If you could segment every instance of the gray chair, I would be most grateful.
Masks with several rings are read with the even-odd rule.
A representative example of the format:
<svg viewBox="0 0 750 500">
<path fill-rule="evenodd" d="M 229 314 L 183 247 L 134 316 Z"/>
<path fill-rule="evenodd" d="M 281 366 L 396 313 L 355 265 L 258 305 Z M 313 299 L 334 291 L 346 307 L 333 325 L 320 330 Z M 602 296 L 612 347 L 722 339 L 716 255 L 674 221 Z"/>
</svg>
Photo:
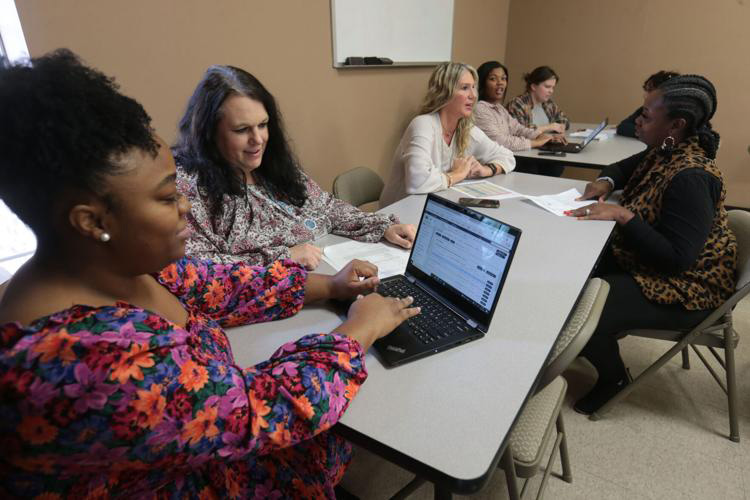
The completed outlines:
<svg viewBox="0 0 750 500">
<path fill-rule="evenodd" d="M 384 186 L 382 179 L 378 174 L 369 168 L 360 166 L 342 173 L 335 178 L 333 184 L 333 192 L 334 196 L 353 205 L 358 207 L 367 203 L 378 201 Z"/>
<path fill-rule="evenodd" d="M 683 368 L 689 370 L 688 346 L 692 348 L 727 396 L 730 429 L 729 438 L 736 443 L 740 441 L 738 422 L 737 393 L 734 351 L 739 341 L 739 335 L 733 327 L 732 318 L 732 310 L 738 302 L 750 293 L 750 213 L 742 210 L 733 210 L 728 213 L 730 227 L 738 242 L 738 253 L 737 282 L 735 293 L 716 309 L 703 321 L 691 330 L 655 330 L 641 329 L 624 332 L 622 336 L 632 335 L 676 342 L 675 345 L 639 375 L 627 386 L 589 417 L 593 420 L 598 420 L 616 404 L 641 385 L 644 380 L 665 364 L 678 353 L 682 352 Z M 726 384 L 712 367 L 698 346 L 705 346 L 725 371 Z M 723 359 L 717 349 L 724 349 Z"/>
<path fill-rule="evenodd" d="M 595 330 L 609 292 L 609 284 L 599 278 L 592 278 L 587 284 L 571 316 L 564 327 L 553 348 L 541 377 L 537 391 L 528 401 L 512 430 L 509 442 L 499 464 L 504 470 L 511 500 L 518 500 L 526 495 L 529 479 L 538 473 L 549 440 L 554 436 L 555 442 L 544 469 L 544 474 L 537 493 L 536 499 L 542 498 L 555 458 L 555 453 L 559 450 L 563 472 L 562 480 L 573 482 L 561 409 L 566 394 L 567 384 L 561 374 L 578 355 Z M 523 486 L 519 492 L 517 480 L 525 477 Z"/>
<path fill-rule="evenodd" d="M 566 393 L 567 383 L 560 375 L 578 355 L 596 328 L 609 292 L 609 283 L 599 278 L 592 278 L 588 282 L 572 313 L 555 343 L 543 372 L 536 392 L 527 402 L 515 424 L 498 466 L 504 470 L 511 500 L 519 500 L 525 496 L 530 479 L 539 472 L 545 449 L 551 437 L 555 435 L 555 443 L 548 459 L 536 498 L 541 499 L 554 462 L 555 452 L 559 450 L 563 471 L 562 479 L 572 483 L 572 476 L 563 421 L 560 410 Z M 405 499 L 427 481 L 416 476 L 412 481 L 396 493 L 390 500 Z M 518 477 L 526 479 L 520 491 L 518 487 Z"/>
</svg>

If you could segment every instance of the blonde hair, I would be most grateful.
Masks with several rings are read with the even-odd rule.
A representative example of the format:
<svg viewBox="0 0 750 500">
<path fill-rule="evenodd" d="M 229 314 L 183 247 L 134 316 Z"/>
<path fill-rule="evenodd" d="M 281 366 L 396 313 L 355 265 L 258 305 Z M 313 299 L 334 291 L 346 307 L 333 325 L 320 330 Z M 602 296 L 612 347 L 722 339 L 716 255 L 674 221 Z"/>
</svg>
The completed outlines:
<svg viewBox="0 0 750 500">
<path fill-rule="evenodd" d="M 472 75 L 476 84 L 478 77 L 476 70 L 471 66 L 463 63 L 445 62 L 436 67 L 429 79 L 427 91 L 419 114 L 429 114 L 440 110 L 450 101 L 454 94 L 460 78 L 465 71 Z M 468 147 L 470 139 L 470 131 L 473 125 L 472 117 L 460 118 L 455 132 L 458 149 L 458 155 L 462 156 Z"/>
</svg>

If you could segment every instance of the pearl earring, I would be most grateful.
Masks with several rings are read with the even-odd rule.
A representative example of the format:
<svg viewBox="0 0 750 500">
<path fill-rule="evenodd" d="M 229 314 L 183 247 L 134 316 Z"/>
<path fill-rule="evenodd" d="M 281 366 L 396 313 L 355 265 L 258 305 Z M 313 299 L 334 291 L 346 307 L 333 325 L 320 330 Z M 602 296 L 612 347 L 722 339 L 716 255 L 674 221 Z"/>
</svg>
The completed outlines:
<svg viewBox="0 0 750 500">
<path fill-rule="evenodd" d="M 99 239 L 102 242 L 108 242 L 110 239 L 111 238 L 109 233 L 105 232 L 104 232 L 100 234 Z"/>
</svg>

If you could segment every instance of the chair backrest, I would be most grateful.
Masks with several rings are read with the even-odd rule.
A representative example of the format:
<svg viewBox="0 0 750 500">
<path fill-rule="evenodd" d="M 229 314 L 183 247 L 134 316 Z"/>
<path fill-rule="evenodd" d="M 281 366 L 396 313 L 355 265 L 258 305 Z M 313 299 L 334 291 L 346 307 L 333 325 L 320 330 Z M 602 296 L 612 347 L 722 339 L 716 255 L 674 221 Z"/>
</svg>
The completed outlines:
<svg viewBox="0 0 750 500">
<path fill-rule="evenodd" d="M 736 304 L 750 293 L 750 212 L 742 210 L 730 210 L 728 214 L 728 224 L 737 239 L 738 247 L 738 254 L 736 274 L 737 278 L 736 291 L 728 299 L 715 309 L 700 323 L 688 332 L 689 336 L 696 338 L 705 331 L 714 328 L 716 324 L 724 323 L 725 314 L 730 313 Z"/>
<path fill-rule="evenodd" d="M 379 200 L 384 184 L 380 176 L 375 172 L 369 168 L 360 166 L 347 171 L 337 176 L 333 183 L 333 192 L 334 196 L 355 206 L 358 206 Z"/>
<path fill-rule="evenodd" d="M 737 276 L 738 279 L 736 288 L 739 290 L 750 282 L 750 212 L 742 210 L 732 210 L 728 212 L 728 220 L 729 226 L 736 237 L 738 245 Z"/>
<path fill-rule="evenodd" d="M 597 326 L 609 292 L 609 283 L 599 278 L 592 278 L 587 283 L 577 303 L 573 312 L 566 323 L 553 348 L 537 389 L 539 391 L 561 374 L 579 354 L 590 338 Z"/>
</svg>

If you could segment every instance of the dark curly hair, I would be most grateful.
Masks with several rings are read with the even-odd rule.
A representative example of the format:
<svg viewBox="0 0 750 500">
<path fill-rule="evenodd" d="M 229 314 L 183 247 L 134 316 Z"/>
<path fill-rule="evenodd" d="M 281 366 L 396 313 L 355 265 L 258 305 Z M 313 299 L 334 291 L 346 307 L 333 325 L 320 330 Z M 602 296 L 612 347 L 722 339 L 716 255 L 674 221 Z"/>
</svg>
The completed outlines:
<svg viewBox="0 0 750 500">
<path fill-rule="evenodd" d="M 179 123 L 179 136 L 173 150 L 180 166 L 188 173 L 197 173 L 199 187 L 207 194 L 210 213 L 215 217 L 223 212 L 222 200 L 224 195 L 244 195 L 246 188 L 244 174 L 231 166 L 221 154 L 216 144 L 215 135 L 221 116 L 221 108 L 225 100 L 232 95 L 245 96 L 262 103 L 269 117 L 268 126 L 269 137 L 261 164 L 253 173 L 256 182 L 277 199 L 286 201 L 297 206 L 303 206 L 307 195 L 304 181 L 298 163 L 291 150 L 283 127 L 281 114 L 274 98 L 253 75 L 237 67 L 216 65 L 208 68 L 189 101 L 185 112 Z"/>
<path fill-rule="evenodd" d="M 487 99 L 485 87 L 486 86 L 486 82 L 492 70 L 499 68 L 502 68 L 506 75 L 507 81 L 509 84 L 509 73 L 505 65 L 497 61 L 489 61 L 482 64 L 477 68 L 478 80 L 478 87 L 479 99 L 486 101 Z"/>
<path fill-rule="evenodd" d="M 135 148 L 145 151 L 156 157 L 159 148 L 150 125 L 151 119 L 139 103 L 119 93 L 118 87 L 112 79 L 82 63 L 76 55 L 67 49 L 60 49 L 41 57 L 0 69 L 0 183 L 0 196 L 7 204 L 35 233 L 38 239 L 43 240 L 53 236 L 52 214 L 54 205 L 66 188 L 81 189 L 103 197 L 111 202 L 107 195 L 107 176 L 116 175 L 123 170 L 117 158 Z"/>
<path fill-rule="evenodd" d="M 686 120 L 686 137 L 697 135 L 701 146 L 709 158 L 715 158 L 719 146 L 720 136 L 712 127 L 710 120 L 715 113 L 717 106 L 717 95 L 714 85 L 705 77 L 698 75 L 679 75 L 671 78 L 662 83 L 657 89 L 663 94 L 663 101 L 669 117 L 673 119 L 682 118 Z"/>
</svg>

